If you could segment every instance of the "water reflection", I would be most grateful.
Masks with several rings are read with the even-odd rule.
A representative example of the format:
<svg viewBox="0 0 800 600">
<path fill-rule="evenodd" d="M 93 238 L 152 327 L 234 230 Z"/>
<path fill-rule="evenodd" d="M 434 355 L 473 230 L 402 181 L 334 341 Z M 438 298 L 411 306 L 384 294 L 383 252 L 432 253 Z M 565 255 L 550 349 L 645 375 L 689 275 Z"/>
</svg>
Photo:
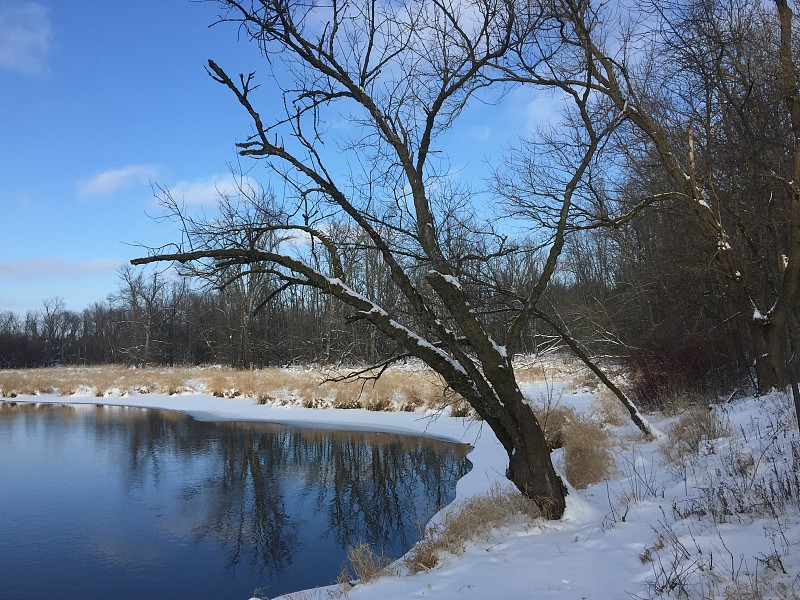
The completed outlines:
<svg viewBox="0 0 800 600">
<path fill-rule="evenodd" d="M 89 444 L 94 457 L 108 467 L 98 471 L 120 490 L 104 496 L 118 498 L 126 511 L 138 505 L 155 524 L 147 523 L 139 513 L 131 525 L 150 532 L 155 543 L 168 543 L 175 553 L 192 550 L 218 566 L 204 575 L 241 584 L 232 588 L 249 594 L 255 587 L 267 587 L 270 595 L 316 585 L 324 585 L 336 576 L 347 546 L 367 541 L 390 556 L 398 557 L 418 539 L 419 525 L 453 498 L 456 480 L 468 470 L 464 448 L 419 438 L 360 432 L 336 432 L 296 429 L 258 423 L 205 423 L 172 413 L 137 409 L 35 405 L 0 403 L 0 452 L 37 452 L 44 439 L 57 442 L 63 452 L 74 453 Z M 7 495 L 0 493 L 0 513 L 14 517 L 14 507 L 2 505 Z M 189 578 L 198 578 L 197 567 L 183 568 Z M 0 459 L 0 477 L 12 476 L 3 470 L 8 460 Z M 10 567 L 0 565 L 0 581 Z M 10 555 L 1 538 L 0 553 Z M 196 597 L 213 597 L 204 593 L 202 584 Z M 30 448 L 23 449 L 22 438 L 29 439 Z M 96 480 L 85 486 L 94 490 Z M 3 439 L 13 442 L 6 449 Z M 213 550 L 216 558 L 205 556 Z M 80 439 L 77 447 L 70 439 Z"/>
</svg>

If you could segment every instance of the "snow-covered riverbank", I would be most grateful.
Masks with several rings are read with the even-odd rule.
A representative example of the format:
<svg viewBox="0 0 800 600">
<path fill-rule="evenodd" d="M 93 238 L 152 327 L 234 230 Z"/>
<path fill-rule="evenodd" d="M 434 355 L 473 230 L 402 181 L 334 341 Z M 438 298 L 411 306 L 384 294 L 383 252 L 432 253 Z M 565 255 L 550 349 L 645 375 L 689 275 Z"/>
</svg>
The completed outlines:
<svg viewBox="0 0 800 600">
<path fill-rule="evenodd" d="M 397 600 L 420 596 L 443 600 L 497 598 L 580 599 L 680 597 L 693 598 L 797 598 L 800 594 L 800 523 L 798 516 L 800 441 L 789 403 L 781 395 L 760 399 L 748 398 L 713 408 L 727 432 L 721 438 L 703 440 L 697 454 L 678 465 L 658 447 L 675 441 L 643 442 L 630 425 L 614 428 L 616 473 L 610 480 L 569 495 L 567 512 L 561 522 L 521 521 L 468 544 L 463 555 L 447 557 L 434 570 L 414 575 L 385 577 L 350 589 L 347 597 L 359 600 Z M 490 430 L 479 422 L 422 412 L 376 412 L 363 410 L 307 409 L 295 406 L 260 405 L 247 398 L 218 398 L 204 394 L 164 395 L 149 394 L 102 398 L 101 403 L 178 411 L 202 420 L 260 420 L 296 426 L 375 431 L 421 435 L 473 445 L 469 458 L 474 469 L 458 483 L 456 503 L 505 484 L 506 455 Z M 98 404 L 98 398 L 88 396 L 58 396 L 17 397 L 13 401 Z M 583 413 L 591 410 L 592 394 L 561 392 L 558 401 Z M 289 596 L 298 599 L 326 599 L 339 588 L 327 588 Z M 655 418 L 658 427 L 668 431 L 681 417 Z M 739 508 L 731 506 L 727 490 L 747 497 Z M 771 497 L 759 486 L 772 480 L 776 486 Z M 542 391 L 531 387 L 525 391 L 533 398 Z M 749 508 L 746 502 L 768 504 Z"/>
</svg>

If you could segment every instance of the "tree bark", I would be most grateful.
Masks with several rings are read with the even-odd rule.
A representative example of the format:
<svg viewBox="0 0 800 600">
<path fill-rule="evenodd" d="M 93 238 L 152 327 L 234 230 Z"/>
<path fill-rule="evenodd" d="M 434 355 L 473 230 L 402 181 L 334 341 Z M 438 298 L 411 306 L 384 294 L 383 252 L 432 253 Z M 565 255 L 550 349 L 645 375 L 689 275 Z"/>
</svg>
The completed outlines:
<svg viewBox="0 0 800 600">
<path fill-rule="evenodd" d="M 751 323 L 751 329 L 755 353 L 755 368 L 759 394 L 765 394 L 775 389 L 786 390 L 790 383 L 789 378 L 788 365 L 790 354 L 789 342 L 786 326 L 781 324 L 782 318 L 773 318 L 771 322 L 765 324 Z"/>
<path fill-rule="evenodd" d="M 517 438 L 513 448 L 508 449 L 509 463 L 506 475 L 524 495 L 534 500 L 546 519 L 560 519 L 565 510 L 567 489 L 562 480 L 555 471 L 550 458 L 550 449 L 547 443 L 541 426 L 530 407 L 526 404 L 520 392 L 518 396 L 506 403 L 515 415 L 518 431 L 513 437 Z"/>
</svg>

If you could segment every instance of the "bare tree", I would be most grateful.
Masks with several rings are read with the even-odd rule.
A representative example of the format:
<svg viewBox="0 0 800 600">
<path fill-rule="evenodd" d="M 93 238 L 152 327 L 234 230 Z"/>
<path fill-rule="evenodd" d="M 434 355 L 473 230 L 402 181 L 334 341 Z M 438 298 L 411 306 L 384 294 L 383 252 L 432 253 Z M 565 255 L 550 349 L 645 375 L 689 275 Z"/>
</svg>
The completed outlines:
<svg viewBox="0 0 800 600">
<path fill-rule="evenodd" d="M 120 269 L 120 279 L 123 285 L 114 299 L 122 306 L 128 336 L 119 350 L 137 364 L 145 365 L 151 362 L 173 362 L 164 360 L 164 351 L 170 344 L 165 331 L 166 326 L 176 319 L 185 290 L 185 282 L 170 281 L 162 272 L 154 271 L 144 273 L 127 266 Z"/>
<path fill-rule="evenodd" d="M 469 280 L 476 264 L 515 250 L 487 221 L 471 228 L 473 234 L 453 254 L 446 243 L 448 228 L 459 221 L 450 208 L 453 190 L 447 185 L 446 164 L 438 158 L 437 137 L 455 122 L 471 96 L 489 84 L 482 75 L 504 57 L 521 36 L 536 32 L 541 20 L 531 13 L 518 22 L 513 2 L 502 0 L 448 1 L 393 3 L 367 0 L 320 5 L 282 0 L 253 2 L 221 1 L 221 21 L 237 23 L 244 35 L 259 45 L 271 65 L 277 85 L 269 91 L 282 90 L 285 115 L 262 115 L 256 106 L 259 93 L 254 74 L 232 77 L 212 60 L 208 64 L 209 75 L 232 92 L 250 117 L 253 134 L 238 145 L 242 155 L 264 159 L 281 178 L 290 210 L 264 210 L 265 222 L 241 222 L 223 238 L 208 234 L 221 226 L 221 220 L 190 221 L 181 213 L 185 243 L 133 261 L 135 265 L 169 260 L 218 274 L 238 265 L 263 265 L 287 287 L 303 286 L 336 298 L 351 310 L 350 322 L 367 322 L 397 345 L 395 357 L 413 355 L 430 366 L 477 411 L 498 437 L 509 456 L 508 477 L 551 518 L 560 518 L 565 508 L 565 487 L 553 468 L 542 429 L 516 383 L 512 357 L 554 265 L 547 263 L 548 274 L 525 298 L 517 298 L 501 340 L 490 335 L 480 298 L 492 296 L 491 287 L 476 295 L 483 282 Z M 355 242 L 379 257 L 391 282 L 392 294 L 379 298 L 356 278 L 350 281 L 341 261 Z M 331 221 L 345 222 L 360 235 L 351 240 L 334 240 L 328 231 Z M 587 164 L 606 132 L 602 130 L 583 147 L 582 164 Z M 278 248 L 264 247 L 264 237 L 277 233 L 287 237 Z M 329 119 L 345 121 L 344 136 L 333 137 Z"/>
<path fill-rule="evenodd" d="M 732 306 L 732 316 L 741 322 L 755 363 L 760 391 L 792 385 L 796 389 L 800 340 L 800 171 L 800 103 L 795 43 L 797 22 L 787 1 L 775 0 L 773 5 L 735 0 L 694 0 L 651 3 L 638 13 L 620 13 L 620 7 L 581 0 L 559 0 L 552 5 L 560 45 L 571 50 L 575 60 L 551 75 L 555 86 L 574 85 L 576 72 L 589 74 L 579 89 L 590 89 L 595 111 L 583 113 L 589 120 L 568 123 L 578 136 L 607 123 L 606 109 L 618 111 L 619 121 L 608 143 L 596 157 L 605 181 L 591 188 L 584 204 L 587 210 L 573 214 L 580 227 L 622 226 L 645 208 L 677 203 L 689 210 L 710 246 L 713 259 L 726 284 L 719 288 Z M 522 52 L 515 64 L 504 67 L 509 80 L 540 82 L 540 70 L 531 75 L 533 61 Z M 619 204 L 613 200 L 631 191 L 630 181 L 638 182 L 639 195 Z"/>
<path fill-rule="evenodd" d="M 46 359 L 50 364 L 64 362 L 69 339 L 74 337 L 74 325 L 71 312 L 67 310 L 63 297 L 54 297 L 43 300 L 41 315 L 42 331 L 45 345 Z"/>
<path fill-rule="evenodd" d="M 242 264 L 230 264 L 227 269 L 208 274 L 201 269 L 192 274 L 211 288 L 219 291 L 225 320 L 228 326 L 230 347 L 227 353 L 228 361 L 242 368 L 253 368 L 255 359 L 253 334 L 256 314 L 266 306 L 274 296 L 282 291 L 280 280 L 271 272 L 270 265 L 255 263 Z M 246 237 L 252 229 L 276 220 L 276 216 L 264 212 L 265 208 L 275 206 L 273 192 L 263 189 L 254 182 L 241 178 L 237 180 L 238 193 L 234 195 L 220 194 L 217 224 L 213 229 L 205 231 L 204 236 L 214 236 L 225 245 L 238 246 L 250 244 Z M 285 236 L 278 232 L 264 232 L 259 238 L 259 247 L 269 250 L 276 250 Z M 171 212 L 176 213 L 181 211 L 166 189 L 161 200 Z M 195 221 L 192 226 L 199 231 L 201 225 Z"/>
</svg>

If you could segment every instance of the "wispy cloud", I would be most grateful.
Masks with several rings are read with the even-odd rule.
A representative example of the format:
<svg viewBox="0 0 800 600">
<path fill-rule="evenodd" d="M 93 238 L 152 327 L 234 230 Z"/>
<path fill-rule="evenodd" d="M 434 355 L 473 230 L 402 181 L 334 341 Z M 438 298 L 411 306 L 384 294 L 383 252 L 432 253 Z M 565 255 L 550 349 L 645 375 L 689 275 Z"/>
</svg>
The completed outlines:
<svg viewBox="0 0 800 600">
<path fill-rule="evenodd" d="M 541 128 L 557 127 L 563 119 L 563 110 L 565 106 L 565 98 L 550 92 L 534 92 L 533 97 L 528 100 L 526 108 L 527 123 L 529 131 L 535 131 Z"/>
<path fill-rule="evenodd" d="M 476 126 L 470 127 L 468 131 L 468 135 L 475 140 L 481 142 L 489 140 L 492 135 L 493 131 L 491 127 L 485 125 Z"/>
<path fill-rule="evenodd" d="M 53 31 L 46 8 L 37 2 L 11 2 L 0 2 L 0 70 L 14 71 L 29 74 L 39 74 L 46 70 L 46 63 L 53 40 Z"/>
<path fill-rule="evenodd" d="M 8 261 L 0 261 L 0 278 L 19 280 L 26 280 L 46 278 L 61 278 L 111 273 L 118 270 L 123 261 L 115 259 L 101 259 L 85 261 L 71 261 L 62 257 L 40 257 L 42 258 L 23 259 Z"/>
<path fill-rule="evenodd" d="M 89 177 L 78 182 L 77 187 L 79 195 L 84 198 L 92 198 L 108 196 L 133 183 L 146 183 L 156 175 L 158 169 L 153 165 L 139 164 L 125 166 L 120 168 L 103 171 Z"/>
<path fill-rule="evenodd" d="M 175 200 L 182 204 L 193 204 L 214 203 L 222 196 L 235 196 L 244 191 L 248 194 L 259 188 L 255 182 L 246 177 L 239 178 L 227 173 L 227 175 L 217 175 L 204 179 L 191 181 L 185 180 L 179 181 L 173 185 L 169 186 L 168 191 Z"/>
</svg>

